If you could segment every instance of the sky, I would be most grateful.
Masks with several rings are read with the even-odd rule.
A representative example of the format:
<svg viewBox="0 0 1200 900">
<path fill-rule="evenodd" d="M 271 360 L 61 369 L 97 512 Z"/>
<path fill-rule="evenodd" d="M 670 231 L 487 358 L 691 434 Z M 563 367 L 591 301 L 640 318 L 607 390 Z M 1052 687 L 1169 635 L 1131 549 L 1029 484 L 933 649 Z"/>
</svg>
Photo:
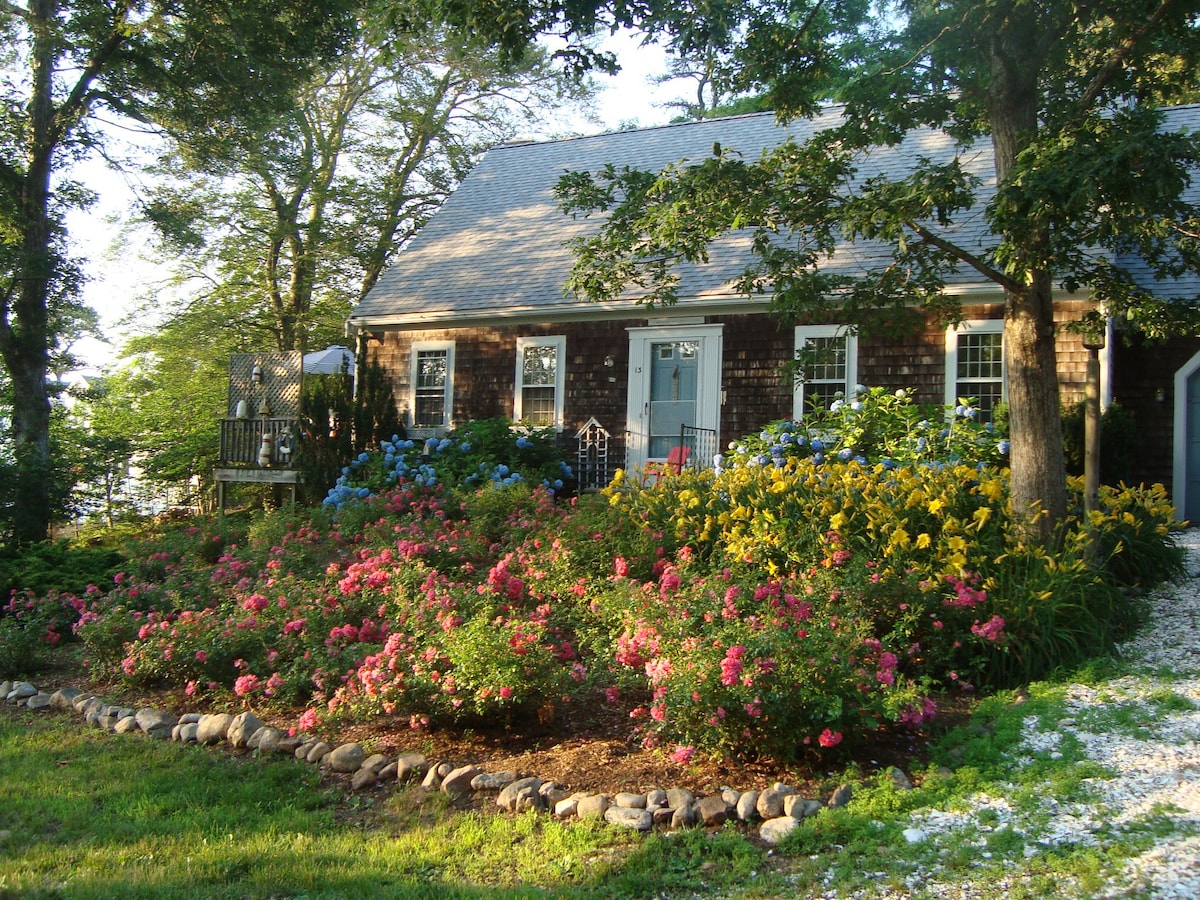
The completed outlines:
<svg viewBox="0 0 1200 900">
<path fill-rule="evenodd" d="M 67 222 L 72 244 L 87 261 L 85 271 L 89 279 L 84 291 L 84 301 L 99 313 L 101 330 L 108 342 L 86 337 L 73 347 L 74 352 L 85 364 L 85 370 L 95 371 L 114 361 L 122 330 L 120 322 L 133 311 L 137 299 L 147 293 L 147 288 L 168 275 L 144 260 L 152 255 L 149 246 L 134 233 L 123 232 L 120 224 L 128 214 L 132 195 L 125 176 L 110 169 L 95 159 L 80 164 L 72 173 L 99 194 L 99 200 L 90 211 L 72 213 Z M 624 32 L 606 39 L 601 46 L 617 54 L 622 68 L 616 76 L 595 75 L 602 89 L 595 102 L 601 125 L 580 120 L 569 127 L 585 135 L 637 123 L 641 128 L 665 124 L 677 113 L 661 105 L 690 93 L 691 87 L 676 85 L 654 86 L 652 77 L 666 70 L 665 56 L 659 47 L 641 47 L 636 36 Z"/>
</svg>

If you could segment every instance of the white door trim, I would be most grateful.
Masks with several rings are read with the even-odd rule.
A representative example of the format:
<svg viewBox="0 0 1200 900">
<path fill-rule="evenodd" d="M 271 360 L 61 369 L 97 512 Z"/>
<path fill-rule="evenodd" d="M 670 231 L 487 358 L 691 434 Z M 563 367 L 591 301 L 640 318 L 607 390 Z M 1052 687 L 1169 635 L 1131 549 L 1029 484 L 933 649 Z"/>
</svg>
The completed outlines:
<svg viewBox="0 0 1200 900">
<path fill-rule="evenodd" d="M 1187 421 L 1188 405 L 1187 387 L 1189 379 L 1200 369 L 1200 352 L 1198 352 L 1175 373 L 1174 385 L 1172 497 L 1177 519 L 1184 517 L 1186 504 L 1187 473 Z"/>
</svg>

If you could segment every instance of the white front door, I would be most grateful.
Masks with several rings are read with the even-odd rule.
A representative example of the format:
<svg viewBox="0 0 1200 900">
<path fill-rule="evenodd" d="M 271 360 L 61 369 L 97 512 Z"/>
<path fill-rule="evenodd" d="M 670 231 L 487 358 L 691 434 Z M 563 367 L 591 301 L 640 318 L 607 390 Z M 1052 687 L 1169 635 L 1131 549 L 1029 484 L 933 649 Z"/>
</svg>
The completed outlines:
<svg viewBox="0 0 1200 900">
<path fill-rule="evenodd" d="M 632 470 L 644 469 L 647 463 L 666 461 L 670 452 L 680 442 L 681 426 L 718 430 L 720 413 L 721 327 L 708 325 L 630 329 L 630 353 L 627 465 Z"/>
</svg>

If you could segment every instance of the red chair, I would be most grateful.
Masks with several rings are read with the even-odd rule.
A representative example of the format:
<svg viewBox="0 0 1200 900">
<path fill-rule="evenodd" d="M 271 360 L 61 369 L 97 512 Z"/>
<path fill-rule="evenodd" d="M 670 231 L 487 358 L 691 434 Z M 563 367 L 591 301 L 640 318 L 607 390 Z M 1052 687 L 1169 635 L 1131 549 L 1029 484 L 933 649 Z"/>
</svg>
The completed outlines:
<svg viewBox="0 0 1200 900">
<path fill-rule="evenodd" d="M 643 484 L 649 486 L 656 484 L 663 475 L 679 475 L 690 456 L 691 448 L 685 445 L 679 445 L 672 448 L 669 452 L 665 462 L 651 462 L 644 471 Z"/>
</svg>

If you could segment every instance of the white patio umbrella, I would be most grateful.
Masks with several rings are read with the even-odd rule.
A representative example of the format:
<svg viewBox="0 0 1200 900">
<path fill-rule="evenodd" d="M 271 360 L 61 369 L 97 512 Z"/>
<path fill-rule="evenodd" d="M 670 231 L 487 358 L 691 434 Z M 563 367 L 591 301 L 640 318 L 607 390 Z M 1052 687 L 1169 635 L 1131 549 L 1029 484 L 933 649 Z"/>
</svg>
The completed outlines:
<svg viewBox="0 0 1200 900">
<path fill-rule="evenodd" d="M 354 368 L 354 356 L 350 349 L 343 346 L 334 345 L 322 350 L 308 353 L 303 356 L 302 366 L 304 374 L 339 374 L 346 373 L 353 374 Z"/>
</svg>

